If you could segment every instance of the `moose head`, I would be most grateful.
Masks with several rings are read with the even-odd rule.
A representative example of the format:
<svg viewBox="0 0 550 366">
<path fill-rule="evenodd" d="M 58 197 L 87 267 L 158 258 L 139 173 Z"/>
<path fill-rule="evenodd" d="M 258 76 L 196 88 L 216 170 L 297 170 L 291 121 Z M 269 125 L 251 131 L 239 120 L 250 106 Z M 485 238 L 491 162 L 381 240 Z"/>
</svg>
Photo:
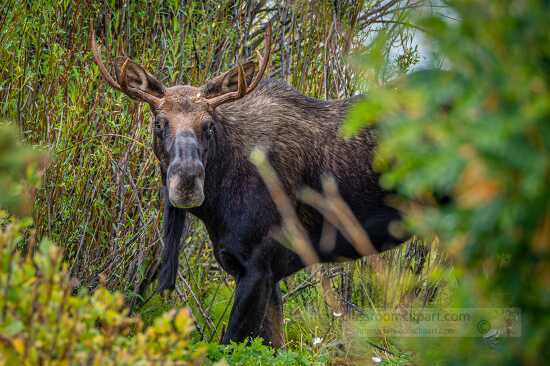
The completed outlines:
<svg viewBox="0 0 550 366">
<path fill-rule="evenodd" d="M 202 86 L 179 85 L 167 87 L 150 73 L 127 57 L 117 58 L 114 63 L 114 76 L 109 72 L 102 60 L 95 38 L 95 30 L 91 25 L 90 42 L 94 58 L 104 79 L 114 88 L 123 92 L 134 100 L 146 102 L 150 105 L 153 115 L 154 152 L 160 163 L 163 183 L 167 188 L 169 201 L 174 207 L 189 208 L 201 206 L 204 200 L 204 189 L 205 167 L 208 162 L 209 152 L 215 149 L 216 139 L 214 138 L 219 124 L 215 111 L 218 106 L 235 101 L 250 93 L 257 87 L 263 76 L 268 65 L 271 51 L 271 26 L 266 27 L 264 55 L 258 54 L 258 65 L 253 61 L 238 65 L 231 70 L 208 81 Z"/>
</svg>

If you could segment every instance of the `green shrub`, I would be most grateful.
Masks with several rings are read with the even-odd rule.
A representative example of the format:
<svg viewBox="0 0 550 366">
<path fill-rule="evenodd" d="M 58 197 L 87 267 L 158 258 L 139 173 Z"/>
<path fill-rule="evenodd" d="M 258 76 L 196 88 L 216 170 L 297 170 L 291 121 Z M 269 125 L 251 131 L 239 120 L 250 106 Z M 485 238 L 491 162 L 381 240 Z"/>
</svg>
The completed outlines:
<svg viewBox="0 0 550 366">
<path fill-rule="evenodd" d="M 44 159 L 35 151 L 27 147 L 21 145 L 17 136 L 15 129 L 7 122 L 0 120 L 0 193 L 0 207 L 4 207 L 17 214 L 30 214 L 33 205 L 32 194 L 39 180 L 38 167 L 44 164 Z"/>
<path fill-rule="evenodd" d="M 100 287 L 92 295 L 83 290 L 73 295 L 74 283 L 70 277 L 60 249 L 47 240 L 42 240 L 35 249 L 34 231 L 30 229 L 32 220 L 16 218 L 3 209 L 9 208 L 11 212 L 23 213 L 20 207 L 32 199 L 32 189 L 26 196 L 24 187 L 36 187 L 37 167 L 43 158 L 37 151 L 20 144 L 12 126 L 0 124 L 0 181 L 2 190 L 11 193 L 0 200 L 0 365 L 33 365 L 37 364 L 60 365 L 143 365 L 170 364 L 179 365 L 198 364 L 202 358 L 205 347 L 190 347 L 189 340 L 193 325 L 188 309 L 173 310 L 158 316 L 150 327 L 145 328 L 139 317 L 129 316 L 123 296 Z"/>
<path fill-rule="evenodd" d="M 491 2 L 472 0 L 468 1 L 450 1 L 457 21 L 448 22 L 439 17 L 424 18 L 419 22 L 433 47 L 444 59 L 447 70 L 422 70 L 391 83 L 391 87 L 371 88 L 369 95 L 351 114 L 345 133 L 352 133 L 367 124 L 376 123 L 381 137 L 376 164 L 384 173 L 382 179 L 384 186 L 397 189 L 402 196 L 433 203 L 433 195 L 451 197 L 451 203 L 441 206 L 405 205 L 409 224 L 418 233 L 425 236 L 437 234 L 456 265 L 461 287 L 454 296 L 454 307 L 519 307 L 522 314 L 522 337 L 499 340 L 497 348 L 487 345 L 482 339 L 428 340 L 417 356 L 436 354 L 447 362 L 487 364 L 518 363 L 541 364 L 549 358 L 547 343 L 550 339 L 550 299 L 548 295 L 550 226 L 550 82 L 550 23 L 548 17 L 550 6 L 547 1 L 525 1 Z M 369 61 L 380 58 L 375 51 Z"/>
<path fill-rule="evenodd" d="M 217 362 L 221 361 L 221 365 L 226 363 L 230 365 L 239 366 L 286 366 L 291 365 L 296 366 L 323 365 L 328 362 L 327 354 L 315 354 L 303 351 L 281 350 L 277 352 L 272 348 L 263 344 L 262 339 L 257 338 L 248 345 L 243 343 L 232 343 L 227 346 L 223 346 L 212 344 L 203 344 L 208 348 L 205 365 L 211 365 Z"/>
<path fill-rule="evenodd" d="M 83 291 L 75 295 L 71 293 L 73 288 L 67 272 L 67 266 L 62 260 L 61 249 L 44 240 L 34 254 L 23 255 L 16 247 L 21 238 L 21 230 L 26 226 L 17 221 L 8 220 L 3 212 L 4 227 L 0 233 L 0 338 L 0 364 L 49 364 L 72 365 L 84 364 L 99 365 L 137 365 L 172 364 L 177 365 L 198 364 L 204 352 L 202 348 L 190 349 L 189 338 L 193 325 L 188 309 L 171 310 L 156 319 L 151 327 L 144 328 L 140 318 L 128 315 L 123 296 L 100 287 L 92 295 Z"/>
<path fill-rule="evenodd" d="M 178 365 L 207 364 L 254 366 L 259 365 L 321 365 L 327 362 L 327 355 L 293 351 L 283 351 L 277 352 L 257 339 L 250 344 L 236 343 L 226 346 L 205 343 L 191 344 L 192 319 L 188 309 L 171 310 L 155 318 L 151 326 L 145 327 L 140 317 L 128 315 L 123 296 L 100 287 L 91 294 L 81 290 L 78 294 L 72 294 L 73 287 L 59 248 L 47 241 L 43 241 L 33 254 L 23 255 L 18 248 L 22 231 L 28 224 L 8 219 L 5 211 L 0 211 L 3 227 L 0 233 L 0 342 L 0 365 L 22 364 L 27 365 L 43 364 L 58 365 Z"/>
</svg>

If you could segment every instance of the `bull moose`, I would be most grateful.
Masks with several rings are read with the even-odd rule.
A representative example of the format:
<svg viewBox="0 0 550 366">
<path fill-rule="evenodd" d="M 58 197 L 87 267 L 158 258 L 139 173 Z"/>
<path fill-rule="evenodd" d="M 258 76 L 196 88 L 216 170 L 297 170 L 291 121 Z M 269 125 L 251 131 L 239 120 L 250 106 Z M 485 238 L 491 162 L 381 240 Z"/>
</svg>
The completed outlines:
<svg viewBox="0 0 550 366">
<path fill-rule="evenodd" d="M 358 258 L 364 255 L 339 231 L 329 249 L 319 245 L 325 221 L 319 211 L 296 198 L 296 193 L 302 186 L 320 190 L 323 176 L 333 176 L 341 196 L 365 230 L 377 252 L 391 248 L 404 241 L 390 230 L 390 223 L 401 220 L 400 212 L 386 203 L 387 192 L 378 184 L 379 175 L 371 169 L 375 139 L 374 131 L 368 129 L 350 139 L 345 139 L 337 132 L 354 99 L 323 101 L 304 96 L 283 81 L 272 79 L 262 80 L 270 59 L 271 47 L 271 28 L 266 29 L 264 53 L 258 57 L 258 63 L 250 61 L 210 80 L 200 87 L 181 85 L 166 87 L 150 73 L 127 57 L 115 59 L 113 76 L 102 62 L 94 30 L 91 26 L 90 41 L 94 58 L 104 79 L 113 87 L 135 100 L 149 103 L 153 117 L 153 145 L 162 176 L 162 195 L 164 203 L 163 242 L 159 290 L 172 290 L 175 286 L 179 251 L 188 212 L 202 220 L 213 244 L 215 258 L 223 269 L 236 278 L 234 303 L 222 342 L 241 341 L 251 337 L 261 337 L 274 346 L 281 346 L 284 339 L 282 329 L 282 303 L 278 282 L 300 270 L 308 264 L 294 251 L 283 245 L 272 233 L 281 223 L 282 217 L 258 169 L 250 160 L 250 152 L 259 145 L 264 149 L 268 162 L 277 174 L 301 224 L 309 237 L 319 262 L 328 262 Z"/>
</svg>

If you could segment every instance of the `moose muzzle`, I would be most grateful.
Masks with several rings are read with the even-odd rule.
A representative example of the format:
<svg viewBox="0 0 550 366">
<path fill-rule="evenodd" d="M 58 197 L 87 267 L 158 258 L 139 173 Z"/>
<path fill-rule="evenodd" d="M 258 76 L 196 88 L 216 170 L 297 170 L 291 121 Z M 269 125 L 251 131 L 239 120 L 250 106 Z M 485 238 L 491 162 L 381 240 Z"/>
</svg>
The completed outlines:
<svg viewBox="0 0 550 366">
<path fill-rule="evenodd" d="M 167 172 L 167 181 L 169 201 L 174 206 L 180 208 L 189 208 L 201 206 L 204 200 L 204 177 L 205 175 L 204 166 L 200 158 L 198 145 L 194 135 L 188 134 L 178 133 L 174 141 L 172 159 Z"/>
</svg>

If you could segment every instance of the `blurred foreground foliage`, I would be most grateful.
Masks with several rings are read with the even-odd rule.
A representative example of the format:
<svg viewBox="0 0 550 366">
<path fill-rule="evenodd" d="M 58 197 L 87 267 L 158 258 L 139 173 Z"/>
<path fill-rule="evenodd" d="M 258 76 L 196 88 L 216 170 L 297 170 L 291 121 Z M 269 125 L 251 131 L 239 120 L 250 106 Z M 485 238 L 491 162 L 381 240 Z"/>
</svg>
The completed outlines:
<svg viewBox="0 0 550 366">
<path fill-rule="evenodd" d="M 146 328 L 139 316 L 130 316 L 122 294 L 99 287 L 91 295 L 84 289 L 73 295 L 73 285 L 67 271 L 67 264 L 63 262 L 60 248 L 47 241 L 42 241 L 34 254 L 24 255 L 16 248 L 26 224 L 20 221 L 8 219 L 5 211 L 0 211 L 2 226 L 0 230 L 0 290 L 3 295 L 0 299 L 0 365 L 164 365 L 241 365 L 245 366 L 266 365 L 323 365 L 328 361 L 326 356 L 297 351 L 283 351 L 276 353 L 274 349 L 262 344 L 260 339 L 254 340 L 250 345 L 243 343 L 226 346 L 204 343 L 192 343 L 191 332 L 194 327 L 192 318 L 188 309 L 173 309 L 155 318 L 152 324 Z"/>
<path fill-rule="evenodd" d="M 417 357 L 425 362 L 442 361 L 455 364 L 542 364 L 549 359 L 550 323 L 550 294 L 548 286 L 550 282 L 550 43 L 550 2 L 537 0 L 496 2 L 470 1 L 449 1 L 456 22 L 436 17 L 424 17 L 418 21 L 433 49 L 443 57 L 445 67 L 417 71 L 379 87 L 373 82 L 367 98 L 352 111 L 343 133 L 351 134 L 367 124 L 376 124 L 380 135 L 376 164 L 383 173 L 383 185 L 396 189 L 410 203 L 401 205 L 407 214 L 409 224 L 422 238 L 437 234 L 455 265 L 460 284 L 453 297 L 453 307 L 519 307 L 522 313 L 523 334 L 521 338 L 503 338 L 491 343 L 486 338 L 434 339 L 419 339 Z M 364 66 L 376 80 L 380 57 L 376 47 L 364 60 Z M 435 197 L 450 197 L 450 202 L 441 206 L 433 205 Z M 382 35 L 378 40 L 378 50 L 384 48 L 385 40 Z"/>
</svg>

